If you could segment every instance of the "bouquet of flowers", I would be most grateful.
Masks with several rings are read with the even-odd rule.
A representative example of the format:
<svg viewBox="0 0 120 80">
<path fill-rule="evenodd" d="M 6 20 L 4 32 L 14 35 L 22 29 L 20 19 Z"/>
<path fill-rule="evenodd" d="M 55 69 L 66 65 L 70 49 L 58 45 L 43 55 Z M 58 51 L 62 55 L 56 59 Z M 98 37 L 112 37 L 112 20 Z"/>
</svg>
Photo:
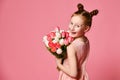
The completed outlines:
<svg viewBox="0 0 120 80">
<path fill-rule="evenodd" d="M 44 42 L 46 47 L 52 54 L 58 58 L 65 58 L 66 56 L 66 49 L 69 44 L 74 40 L 74 38 L 70 36 L 68 31 L 60 30 L 59 26 L 58 28 L 57 26 L 54 31 L 52 31 L 43 37 L 43 42 Z"/>
</svg>

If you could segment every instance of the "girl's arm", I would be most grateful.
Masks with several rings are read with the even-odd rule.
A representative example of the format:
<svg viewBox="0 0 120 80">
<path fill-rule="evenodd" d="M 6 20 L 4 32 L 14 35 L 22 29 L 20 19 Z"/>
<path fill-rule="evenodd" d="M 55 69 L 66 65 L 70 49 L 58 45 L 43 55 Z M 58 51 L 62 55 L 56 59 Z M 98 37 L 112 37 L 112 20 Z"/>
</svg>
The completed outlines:
<svg viewBox="0 0 120 80">
<path fill-rule="evenodd" d="M 69 64 L 69 68 L 67 68 L 61 64 L 61 59 L 57 59 L 56 57 L 57 66 L 60 67 L 58 68 L 68 75 L 74 78 L 78 77 L 77 76 L 77 59 L 75 50 L 72 44 L 70 44 L 67 48 L 67 52 Z"/>
</svg>

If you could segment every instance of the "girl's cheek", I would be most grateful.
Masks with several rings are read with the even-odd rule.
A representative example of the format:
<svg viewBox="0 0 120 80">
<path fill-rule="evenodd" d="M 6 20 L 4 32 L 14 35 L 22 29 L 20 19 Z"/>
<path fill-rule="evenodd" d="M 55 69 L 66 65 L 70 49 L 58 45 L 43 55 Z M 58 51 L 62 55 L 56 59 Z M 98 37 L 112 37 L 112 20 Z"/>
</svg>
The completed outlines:
<svg viewBox="0 0 120 80">
<path fill-rule="evenodd" d="M 80 31 L 80 28 L 76 28 L 75 31 L 78 32 Z"/>
<path fill-rule="evenodd" d="M 70 23 L 68 28 L 70 29 L 71 27 Z"/>
<path fill-rule="evenodd" d="M 73 26 L 71 25 L 69 25 L 69 30 L 73 30 Z"/>
</svg>

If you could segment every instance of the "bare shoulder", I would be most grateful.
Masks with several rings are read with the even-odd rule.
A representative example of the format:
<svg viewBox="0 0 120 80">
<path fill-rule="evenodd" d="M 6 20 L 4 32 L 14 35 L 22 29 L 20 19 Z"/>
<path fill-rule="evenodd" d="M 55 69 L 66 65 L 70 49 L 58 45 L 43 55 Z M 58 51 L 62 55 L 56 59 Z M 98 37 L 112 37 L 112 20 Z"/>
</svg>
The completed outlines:
<svg viewBox="0 0 120 80">
<path fill-rule="evenodd" d="M 75 54 L 76 53 L 75 48 L 75 47 L 72 42 L 71 44 L 67 46 L 67 53 L 70 54 Z"/>
<path fill-rule="evenodd" d="M 74 48 L 72 49 L 77 50 L 81 48 L 79 47 L 83 47 L 88 44 L 89 44 L 89 41 L 87 37 L 82 37 L 84 38 L 78 38 L 76 39 L 70 44 L 70 48 Z"/>
<path fill-rule="evenodd" d="M 70 49 L 74 50 L 75 48 L 74 49 L 74 44 L 72 43 L 68 45 L 67 48 L 68 50 L 72 50 Z"/>
<path fill-rule="evenodd" d="M 67 51 L 69 55 L 69 53 L 72 54 L 76 53 L 78 49 L 80 49 L 85 46 L 85 45 L 89 43 L 89 39 L 88 41 L 87 37 L 83 37 L 85 38 L 78 38 L 74 40 L 71 44 L 67 46 Z"/>
<path fill-rule="evenodd" d="M 89 41 L 87 37 L 85 36 L 82 38 L 78 38 L 78 43 L 82 44 L 80 45 L 84 45 L 88 43 L 89 43 Z"/>
</svg>

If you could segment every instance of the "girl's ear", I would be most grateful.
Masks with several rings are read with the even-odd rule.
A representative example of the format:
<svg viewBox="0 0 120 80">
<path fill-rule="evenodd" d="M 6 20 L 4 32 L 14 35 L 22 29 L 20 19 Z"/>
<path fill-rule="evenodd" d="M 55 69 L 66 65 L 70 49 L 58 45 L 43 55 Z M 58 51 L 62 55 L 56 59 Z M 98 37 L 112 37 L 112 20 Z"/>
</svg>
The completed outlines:
<svg viewBox="0 0 120 80">
<path fill-rule="evenodd" d="M 84 32 L 88 32 L 90 30 L 90 26 L 86 26 Z"/>
</svg>

